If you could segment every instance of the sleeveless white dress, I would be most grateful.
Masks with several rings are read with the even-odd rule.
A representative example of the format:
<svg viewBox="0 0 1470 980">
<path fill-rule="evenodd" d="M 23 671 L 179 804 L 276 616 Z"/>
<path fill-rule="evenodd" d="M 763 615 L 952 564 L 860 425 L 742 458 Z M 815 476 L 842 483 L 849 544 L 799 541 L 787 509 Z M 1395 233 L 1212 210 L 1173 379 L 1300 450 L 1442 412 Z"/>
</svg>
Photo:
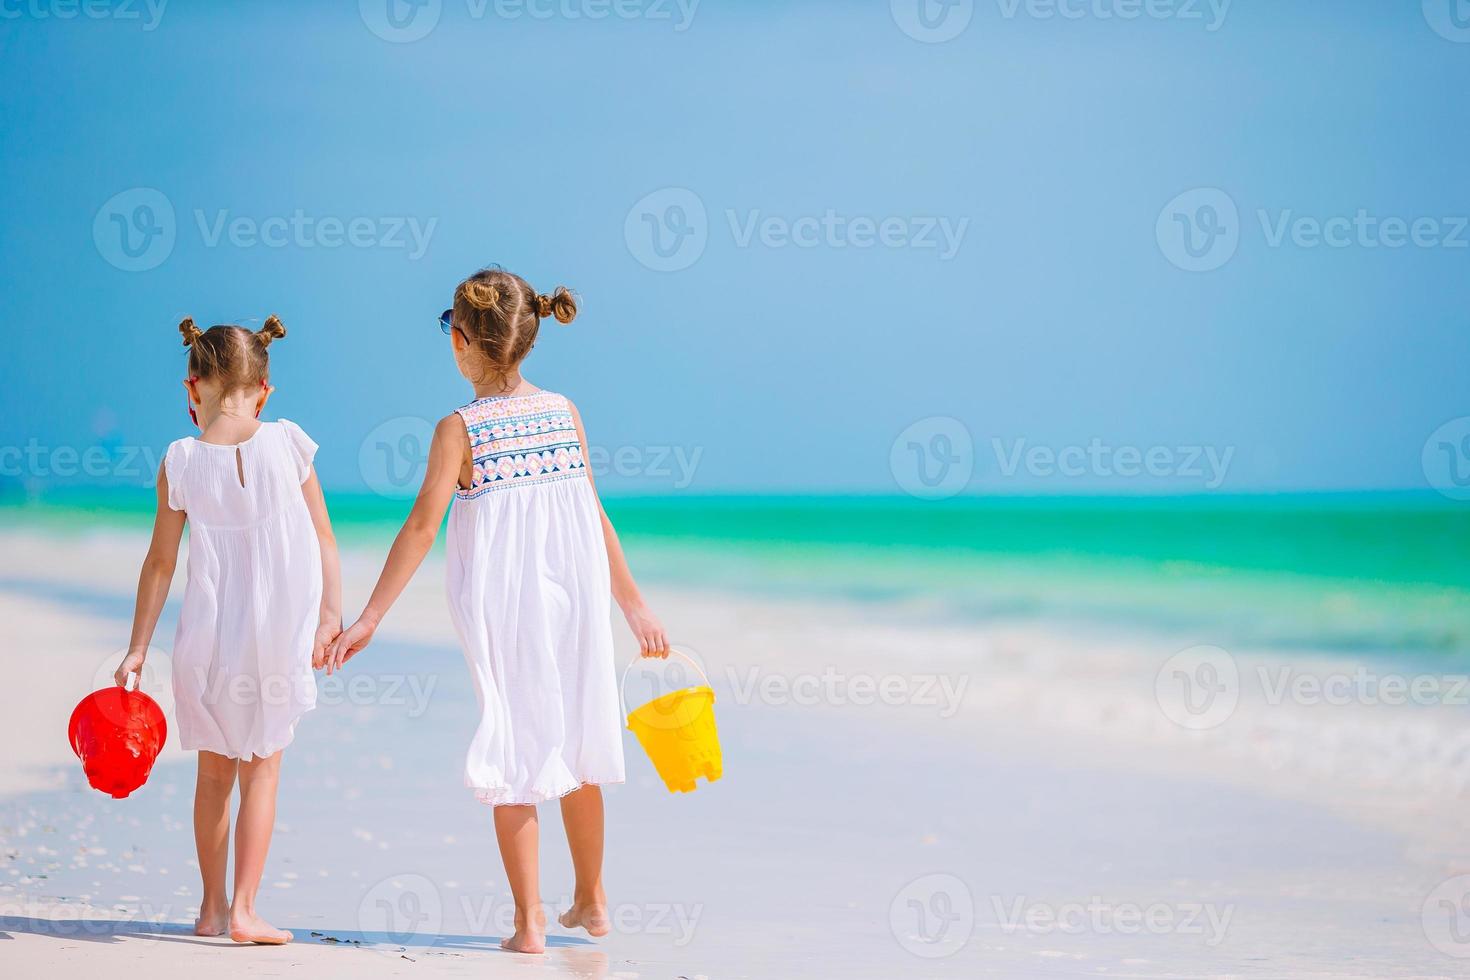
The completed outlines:
<svg viewBox="0 0 1470 980">
<path fill-rule="evenodd" d="M 317 446 L 294 422 L 264 422 L 250 438 L 236 445 L 209 444 L 192 437 L 172 442 L 165 457 L 169 507 L 186 512 L 189 540 L 186 586 L 174 646 L 172 676 L 179 739 L 184 750 L 204 750 L 243 760 L 268 757 L 291 742 L 298 719 L 317 702 L 310 654 L 321 607 L 322 575 L 319 541 L 300 487 L 309 476 Z"/>
<path fill-rule="evenodd" d="M 457 410 L 469 434 L 473 464 L 472 487 L 458 490 L 448 520 L 447 581 L 450 610 L 478 696 L 481 717 L 467 754 L 464 783 L 489 805 L 532 804 L 560 797 L 584 785 L 623 782 L 624 769 L 610 619 L 610 576 L 599 510 L 567 398 L 548 391 L 529 395 L 483 398 Z"/>
</svg>

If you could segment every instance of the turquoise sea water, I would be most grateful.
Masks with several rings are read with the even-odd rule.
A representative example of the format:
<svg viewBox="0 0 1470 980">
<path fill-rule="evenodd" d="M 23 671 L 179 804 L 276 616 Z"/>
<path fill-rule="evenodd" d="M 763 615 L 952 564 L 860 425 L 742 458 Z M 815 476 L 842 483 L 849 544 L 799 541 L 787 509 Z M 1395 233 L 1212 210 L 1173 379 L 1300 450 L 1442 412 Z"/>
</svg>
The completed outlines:
<svg viewBox="0 0 1470 980">
<path fill-rule="evenodd" d="M 899 614 L 925 621 L 1061 620 L 1163 630 L 1204 642 L 1470 663 L 1470 508 L 1437 497 L 1386 494 L 1160 498 L 993 498 L 933 502 L 881 497 L 673 497 L 612 499 L 606 504 L 645 580 L 797 597 L 816 596 L 889 603 Z M 151 518 L 151 494 L 130 490 L 85 497 L 64 492 L 36 500 L 0 504 L 0 525 L 24 525 L 61 534 L 101 526 L 147 526 Z M 332 494 L 329 499 L 339 534 L 347 544 L 385 548 L 409 504 L 368 495 Z"/>
</svg>

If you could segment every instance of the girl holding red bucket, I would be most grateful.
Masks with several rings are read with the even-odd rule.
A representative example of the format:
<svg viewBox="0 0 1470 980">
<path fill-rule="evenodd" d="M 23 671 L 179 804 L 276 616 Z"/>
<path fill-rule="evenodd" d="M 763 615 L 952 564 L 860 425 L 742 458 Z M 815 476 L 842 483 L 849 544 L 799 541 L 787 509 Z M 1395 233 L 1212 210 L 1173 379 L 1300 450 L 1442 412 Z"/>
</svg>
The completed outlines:
<svg viewBox="0 0 1470 980">
<path fill-rule="evenodd" d="M 257 916 L 255 902 L 273 830 L 281 751 L 292 741 L 298 719 L 317 702 L 313 669 L 325 661 L 325 647 L 341 630 L 341 598 L 337 550 L 312 460 L 317 446 L 294 422 L 258 420 L 270 393 L 268 346 L 286 333 L 278 317 L 270 316 L 258 332 L 227 324 L 201 331 L 188 317 L 178 327 L 188 349 L 187 408 L 201 434 L 171 443 L 159 472 L 154 534 L 141 571 L 130 647 L 114 678 L 119 686 L 140 673 L 171 583 L 185 523 L 190 531 L 187 583 L 174 644 L 173 683 L 181 747 L 199 752 L 193 824 L 204 891 L 194 932 L 205 937 L 228 933 L 234 941 L 281 945 L 293 937 Z M 229 802 L 237 779 L 240 787 L 233 888 L 226 887 L 230 826 Z"/>
</svg>

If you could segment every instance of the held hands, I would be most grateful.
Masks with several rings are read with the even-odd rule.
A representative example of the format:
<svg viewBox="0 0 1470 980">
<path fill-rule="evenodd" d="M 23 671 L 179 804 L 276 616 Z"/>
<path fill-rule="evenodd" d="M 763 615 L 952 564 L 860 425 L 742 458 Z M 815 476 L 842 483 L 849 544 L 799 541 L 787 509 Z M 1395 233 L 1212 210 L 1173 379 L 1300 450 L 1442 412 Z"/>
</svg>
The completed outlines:
<svg viewBox="0 0 1470 980">
<path fill-rule="evenodd" d="M 342 668 L 345 663 L 370 643 L 378 622 L 365 614 L 338 635 L 326 651 L 324 662 L 328 675 Z"/>
<path fill-rule="evenodd" d="M 337 623 L 323 622 L 318 626 L 314 636 L 312 652 L 312 669 L 317 670 L 322 669 L 327 663 L 328 650 L 341 632 L 340 619 Z"/>
<path fill-rule="evenodd" d="M 640 644 L 641 657 L 667 659 L 669 652 L 667 634 L 661 622 L 642 602 L 623 610 L 630 628 Z"/>
</svg>

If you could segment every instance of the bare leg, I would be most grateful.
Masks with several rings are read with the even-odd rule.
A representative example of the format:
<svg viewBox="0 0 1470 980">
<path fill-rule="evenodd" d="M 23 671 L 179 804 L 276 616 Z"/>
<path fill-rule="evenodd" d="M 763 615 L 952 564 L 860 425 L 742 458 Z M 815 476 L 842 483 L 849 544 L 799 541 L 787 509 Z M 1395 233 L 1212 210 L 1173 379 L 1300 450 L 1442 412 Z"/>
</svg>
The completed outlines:
<svg viewBox="0 0 1470 980">
<path fill-rule="evenodd" d="M 604 846 L 604 809 L 602 795 L 599 786 L 587 785 L 563 797 L 561 801 L 562 815 L 575 872 L 573 906 L 559 917 L 559 922 L 566 928 L 583 928 L 594 937 L 606 936 L 610 930 L 605 893 L 602 882 L 602 869 Z"/>
<path fill-rule="evenodd" d="M 264 944 L 283 944 L 293 939 L 290 932 L 277 929 L 256 915 L 255 900 L 269 848 L 274 824 L 281 752 L 266 758 L 239 762 L 240 803 L 237 821 L 234 890 L 230 919 L 230 936 L 234 941 Z"/>
<path fill-rule="evenodd" d="M 199 751 L 193 819 L 198 860 L 203 886 L 203 894 L 194 934 L 201 936 L 219 936 L 225 934 L 229 919 L 229 902 L 226 886 L 230 824 L 229 806 L 236 778 L 237 760 L 207 751 Z"/>
<path fill-rule="evenodd" d="M 501 947 L 511 951 L 526 953 L 543 953 L 545 948 L 545 918 L 540 899 L 538 857 L 539 826 L 536 807 L 527 805 L 509 805 L 494 807 L 494 820 L 499 847 L 515 905 L 515 933 L 502 941 Z"/>
</svg>

